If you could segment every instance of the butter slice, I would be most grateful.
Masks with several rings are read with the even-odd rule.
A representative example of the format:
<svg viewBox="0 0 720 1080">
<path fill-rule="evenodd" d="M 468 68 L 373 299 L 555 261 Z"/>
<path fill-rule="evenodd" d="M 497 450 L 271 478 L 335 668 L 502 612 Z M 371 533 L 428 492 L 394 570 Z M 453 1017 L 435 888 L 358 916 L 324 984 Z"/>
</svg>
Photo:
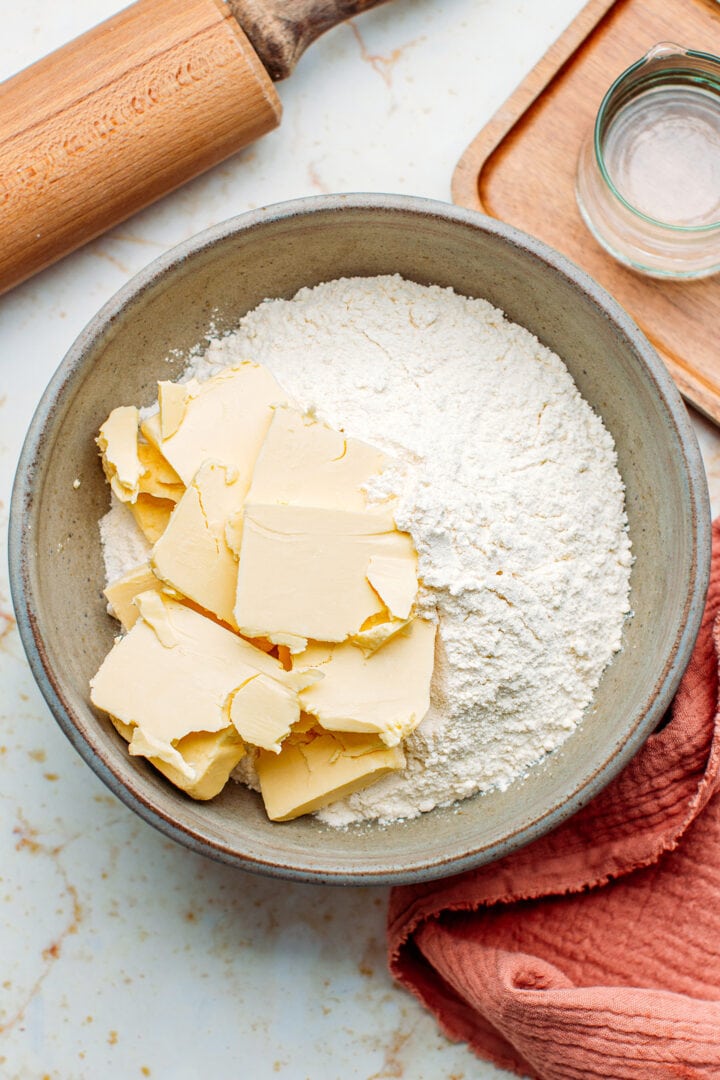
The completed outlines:
<svg viewBox="0 0 720 1080">
<path fill-rule="evenodd" d="M 96 442 L 101 452 L 103 468 L 107 479 L 116 496 L 123 502 L 134 502 L 138 495 L 140 479 L 144 470 L 138 455 L 138 435 L 139 413 L 135 406 L 121 406 L 114 409 L 100 428 Z"/>
<path fill-rule="evenodd" d="M 139 491 L 156 497 L 177 502 L 183 494 L 185 487 L 176 472 L 153 444 L 145 442 L 138 442 L 138 456 L 144 471 L 139 482 Z"/>
<path fill-rule="evenodd" d="M 274 821 L 286 821 L 322 808 L 371 784 L 389 772 L 404 767 L 405 759 L 401 747 L 388 748 L 376 737 L 364 735 L 341 735 L 321 734 L 306 743 L 285 743 L 279 755 L 260 750 L 256 765 L 262 795 L 268 817 Z"/>
<path fill-rule="evenodd" d="M 229 711 L 231 720 L 244 740 L 258 747 L 277 753 L 281 751 L 281 743 L 300 722 L 300 706 L 298 692 L 322 678 L 322 674 L 313 669 L 300 672 L 289 672 L 285 674 L 282 682 L 262 674 L 254 676 L 236 690 L 231 697 Z"/>
<path fill-rule="evenodd" d="M 368 564 L 367 575 L 368 581 L 384 602 L 393 617 L 402 620 L 407 619 L 417 596 L 418 584 L 415 560 L 384 556 L 371 556 Z"/>
<path fill-rule="evenodd" d="M 91 702 L 125 724 L 137 725 L 154 746 L 177 747 L 177 742 L 192 732 L 218 732 L 230 724 L 228 711 L 230 695 L 258 672 L 285 681 L 289 677 L 278 661 L 207 617 L 173 600 L 150 593 L 141 595 L 137 600 L 141 614 L 150 607 L 153 627 L 142 616 L 122 639 L 116 642 L 91 683 Z M 161 630 L 160 619 L 166 620 Z"/>
<path fill-rule="evenodd" d="M 247 501 L 258 504 L 285 504 L 363 512 L 368 508 L 363 486 L 387 465 L 389 459 L 379 450 L 356 439 L 348 438 L 324 424 L 311 420 L 292 408 L 276 408 L 257 460 Z"/>
<path fill-rule="evenodd" d="M 223 371 L 205 382 L 192 386 L 185 384 L 187 397 L 182 418 L 174 433 L 163 439 L 160 413 L 154 414 L 143 423 L 142 430 L 148 441 L 154 444 L 173 467 L 185 485 L 189 486 L 196 472 L 206 460 L 213 460 L 236 466 L 240 471 L 241 480 L 249 487 L 255 462 L 271 421 L 275 404 L 287 404 L 287 397 L 271 374 L 257 364 L 244 363 Z"/>
<path fill-rule="evenodd" d="M 175 434 L 184 418 L 187 404 L 191 397 L 196 394 L 200 384 L 195 380 L 191 380 L 182 384 L 169 381 L 158 381 L 158 390 L 159 420 L 161 438 L 164 440 Z"/>
<path fill-rule="evenodd" d="M 131 756 L 140 756 L 159 761 L 167 765 L 185 779 L 193 782 L 196 778 L 195 770 L 184 759 L 178 750 L 172 744 L 167 743 L 140 727 L 135 727 L 128 748 Z"/>
<path fill-rule="evenodd" d="M 208 462 L 200 468 L 175 508 L 167 527 L 152 549 L 151 562 L 156 574 L 176 590 L 233 627 L 236 623 L 233 613 L 237 583 L 237 559 L 226 543 L 225 529 L 228 519 L 238 512 L 243 503 L 247 489 L 245 481 L 239 478 L 237 470 L 217 463 Z"/>
<path fill-rule="evenodd" d="M 238 573 L 235 619 L 242 633 L 277 640 L 276 634 L 292 649 L 294 637 L 339 642 L 358 631 L 366 619 L 383 610 L 384 606 L 365 577 L 368 564 L 372 556 L 389 556 L 405 559 L 414 565 L 415 553 L 409 535 L 395 530 L 392 518 L 388 515 L 288 506 L 246 504 Z"/>
<path fill-rule="evenodd" d="M 387 746 L 394 746 L 415 729 L 427 712 L 430 702 L 430 689 L 434 660 L 435 624 L 416 617 L 406 629 L 393 637 L 368 657 L 351 643 L 330 646 L 322 644 L 314 645 L 292 661 L 294 670 L 318 669 L 325 678 L 299 692 L 301 708 L 316 717 L 322 728 L 334 731 L 376 733 Z"/>
<path fill-rule="evenodd" d="M 172 649 L 180 644 L 180 638 L 167 609 L 163 595 L 155 590 L 139 594 L 134 601 L 140 616 L 148 626 L 152 628 L 161 644 L 168 649 Z"/>
<path fill-rule="evenodd" d="M 297 693 L 272 678 L 258 674 L 235 691 L 230 702 L 230 719 L 243 740 L 271 752 L 279 753 L 282 741 L 289 735 L 292 726 L 300 720 L 300 707 Z"/>
<path fill-rule="evenodd" d="M 368 620 L 368 623 L 349 639 L 351 643 L 362 650 L 366 656 L 370 656 L 400 632 L 410 625 L 411 619 L 395 619 L 389 618 L 386 613 L 386 618 L 381 621 Z"/>
<path fill-rule="evenodd" d="M 129 505 L 137 524 L 148 542 L 153 545 L 160 539 L 167 527 L 176 504 L 171 499 L 159 499 L 149 494 L 139 493 L 135 501 Z"/>
<path fill-rule="evenodd" d="M 233 771 L 246 752 L 242 740 L 233 726 L 228 726 L 220 731 L 212 733 L 206 732 L 191 733 L 178 741 L 175 748 L 183 760 L 185 768 L 181 771 L 157 757 L 150 757 L 149 762 L 174 784 L 194 799 L 204 801 L 215 797 L 224 787 Z M 136 729 L 111 717 L 112 722 L 123 738 L 130 742 Z M 187 774 L 188 768 L 193 773 L 191 780 Z"/>
<path fill-rule="evenodd" d="M 126 630 L 130 630 L 139 617 L 139 610 L 133 602 L 136 596 L 147 591 L 162 591 L 163 584 L 152 571 L 149 563 L 143 563 L 108 585 L 103 592 L 114 614 Z"/>
<path fill-rule="evenodd" d="M 318 731 L 316 719 L 308 714 L 301 713 L 299 721 L 293 725 L 292 729 L 288 737 L 288 745 L 304 744 L 310 741 L 323 731 Z"/>
<path fill-rule="evenodd" d="M 190 733 L 177 743 L 177 749 L 185 761 L 194 771 L 193 781 L 183 783 L 180 778 L 175 776 L 171 767 L 153 762 L 165 776 L 194 799 L 204 801 L 215 797 L 224 787 L 233 771 L 246 752 L 243 742 L 234 727 L 229 726 L 216 733 L 200 732 Z"/>
</svg>

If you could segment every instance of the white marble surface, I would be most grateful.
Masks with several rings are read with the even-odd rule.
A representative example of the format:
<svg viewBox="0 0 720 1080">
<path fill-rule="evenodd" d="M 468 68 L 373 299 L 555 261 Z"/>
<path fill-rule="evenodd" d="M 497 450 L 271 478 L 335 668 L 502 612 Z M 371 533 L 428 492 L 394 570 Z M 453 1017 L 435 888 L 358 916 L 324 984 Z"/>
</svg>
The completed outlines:
<svg viewBox="0 0 720 1080">
<path fill-rule="evenodd" d="M 433 1020 L 386 975 L 383 936 L 387 891 L 297 886 L 246 875 L 197 857 L 164 839 L 112 797 L 63 739 L 34 685 L 14 629 L 4 558 L 0 570 L 0 1076 L 9 1080 L 112 1078 L 230 1078 L 466 1080 L 506 1076 L 440 1036 Z M 253 206 L 321 191 L 397 191 L 448 199 L 451 171 L 467 143 L 581 6 L 580 0 L 399 0 L 329 34 L 308 52 L 293 77 L 280 88 L 286 114 L 281 130 L 0 300 L 0 517 L 5 530 L 12 478 L 24 431 L 47 380 L 84 323 L 131 275 L 166 248 L 215 222 Z M 123 6 L 115 0 L 38 0 L 32 5 L 1 0 L 0 79 L 5 77 Z M 720 489 L 720 437 L 696 417 L 712 487 Z"/>
</svg>

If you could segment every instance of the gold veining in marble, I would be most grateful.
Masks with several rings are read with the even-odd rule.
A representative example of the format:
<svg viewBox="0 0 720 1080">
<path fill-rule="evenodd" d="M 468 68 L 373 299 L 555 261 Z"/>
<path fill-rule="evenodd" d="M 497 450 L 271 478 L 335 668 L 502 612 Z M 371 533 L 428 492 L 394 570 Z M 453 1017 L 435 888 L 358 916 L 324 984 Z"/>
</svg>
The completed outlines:
<svg viewBox="0 0 720 1080">
<path fill-rule="evenodd" d="M 427 39 L 424 35 L 392 49 L 388 56 L 378 53 L 371 53 L 355 20 L 349 20 L 349 26 L 355 38 L 360 49 L 361 59 L 372 67 L 380 76 L 388 88 L 392 88 L 393 78 L 393 71 L 398 61 L 403 57 L 406 52 Z"/>
<path fill-rule="evenodd" d="M 83 917 L 83 911 L 77 889 L 70 879 L 61 859 L 61 855 L 66 845 L 48 845 L 41 840 L 39 831 L 30 824 L 20 809 L 17 809 L 17 822 L 13 830 L 16 851 L 49 859 L 60 878 L 63 888 L 61 894 L 68 901 L 70 909 L 64 924 L 48 945 L 44 945 L 40 952 L 42 966 L 39 974 L 10 1014 L 0 1018 L 0 1036 L 10 1031 L 23 1021 L 29 1005 L 39 993 L 54 964 L 60 959 L 63 945 L 69 936 L 77 933 Z"/>
</svg>

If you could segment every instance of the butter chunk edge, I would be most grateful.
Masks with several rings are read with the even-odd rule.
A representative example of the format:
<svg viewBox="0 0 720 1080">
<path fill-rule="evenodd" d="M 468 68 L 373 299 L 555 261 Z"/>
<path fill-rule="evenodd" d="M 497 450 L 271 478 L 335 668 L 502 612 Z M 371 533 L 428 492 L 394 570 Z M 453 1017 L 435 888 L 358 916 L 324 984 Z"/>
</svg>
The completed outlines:
<svg viewBox="0 0 720 1080">
<path fill-rule="evenodd" d="M 212 799 L 222 791 L 229 779 L 232 772 L 246 753 L 244 744 L 234 727 L 231 725 L 217 732 L 196 732 L 188 734 L 177 742 L 176 749 L 194 772 L 194 779 L 189 779 L 167 762 L 153 757 L 147 759 L 156 769 L 178 788 L 197 801 L 206 801 Z M 111 721 L 118 732 L 128 743 L 133 737 L 133 727 L 111 716 Z"/>
<path fill-rule="evenodd" d="M 101 452 L 102 465 L 107 479 L 115 495 L 123 502 L 133 503 L 138 495 L 140 479 L 144 471 L 138 452 L 138 440 L 139 410 L 134 406 L 117 406 L 109 415 L 100 428 L 95 441 Z"/>
<path fill-rule="evenodd" d="M 325 733 L 306 743 L 285 745 L 280 755 L 260 750 L 256 764 L 261 791 L 268 817 L 273 821 L 287 821 L 323 808 L 368 786 L 388 773 L 405 767 L 405 757 L 401 747 L 385 748 L 375 736 L 337 736 Z"/>
</svg>

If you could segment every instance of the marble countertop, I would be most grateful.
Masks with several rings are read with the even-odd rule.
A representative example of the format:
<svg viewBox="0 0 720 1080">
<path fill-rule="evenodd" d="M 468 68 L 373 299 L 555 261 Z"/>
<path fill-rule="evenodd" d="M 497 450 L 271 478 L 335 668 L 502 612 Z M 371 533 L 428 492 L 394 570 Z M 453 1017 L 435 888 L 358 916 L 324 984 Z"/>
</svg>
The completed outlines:
<svg viewBox="0 0 720 1080">
<path fill-rule="evenodd" d="M 508 1076 L 446 1040 L 414 999 L 394 986 L 385 970 L 384 927 L 387 890 L 296 885 L 248 875 L 198 857 L 162 837 L 111 796 L 62 736 L 34 685 L 15 629 L 4 558 L 0 573 L 0 1076 L 11 1080 L 151 1077 L 190 1080 L 203 1076 L 335 1080 L 464 1080 Z M 583 4 L 580 0 L 398 0 L 328 34 L 311 48 L 290 80 L 279 87 L 286 113 L 280 130 L 0 299 L 0 516 L 5 534 L 12 479 L 24 433 L 46 382 L 80 329 L 114 292 L 156 255 L 207 226 L 251 207 L 319 192 L 362 190 L 411 193 L 449 200 L 451 171 L 466 145 Z M 31 6 L 0 0 L 4 29 L 0 47 L 0 79 L 7 76 L 120 9 L 117 0 L 38 0 Z M 713 427 L 695 416 L 716 510 L 720 504 L 720 438 Z"/>
</svg>

